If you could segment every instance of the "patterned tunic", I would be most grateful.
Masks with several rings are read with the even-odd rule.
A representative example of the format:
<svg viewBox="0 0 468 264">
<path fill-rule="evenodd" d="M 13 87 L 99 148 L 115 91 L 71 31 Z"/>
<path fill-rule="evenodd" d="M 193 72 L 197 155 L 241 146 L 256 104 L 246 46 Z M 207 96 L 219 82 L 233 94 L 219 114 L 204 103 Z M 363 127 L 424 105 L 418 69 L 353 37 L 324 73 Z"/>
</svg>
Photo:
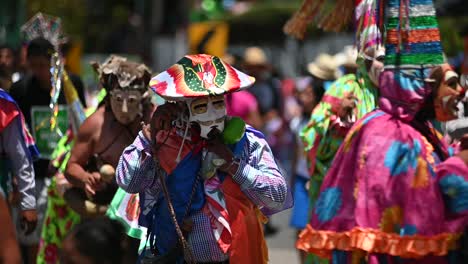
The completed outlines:
<svg viewBox="0 0 468 264">
<path fill-rule="evenodd" d="M 301 234 L 297 244 L 300 249 L 322 256 L 331 257 L 334 263 L 359 263 L 364 259 L 371 263 L 443 263 L 450 262 L 450 251 L 457 249 L 458 239 L 468 222 L 468 167 L 462 159 L 456 156 L 448 157 L 449 151 L 446 146 L 435 137 L 436 132 L 421 134 L 419 124 L 428 129 L 433 129 L 428 121 L 413 121 L 415 116 L 424 104 L 428 89 L 432 88 L 424 83 L 430 70 L 387 71 L 382 73 L 380 90 L 382 97 L 379 103 L 380 109 L 375 110 L 356 122 L 347 135 L 335 158 L 332 166 L 324 179 L 312 216 L 311 222 Z"/>
<path fill-rule="evenodd" d="M 261 209 L 264 214 L 270 215 L 290 207 L 292 203 L 285 180 L 275 161 L 270 148 L 264 139 L 260 138 L 253 133 L 247 131 L 247 142 L 240 158 L 241 162 L 238 171 L 232 176 L 234 181 L 238 183 L 245 195 Z M 151 193 L 153 198 L 160 196 L 160 186 L 154 181 L 155 166 L 150 149 L 150 144 L 140 131 L 134 143 L 125 149 L 117 167 L 117 183 L 125 190 L 130 193 L 144 192 Z M 208 216 L 200 210 L 191 216 L 194 224 L 192 231 L 188 237 L 188 241 L 194 253 L 195 261 L 200 262 L 211 262 L 227 260 L 229 256 L 221 251 L 213 234 Z M 145 204 L 141 214 L 147 213 L 156 200 L 151 201 L 141 201 Z"/>
<path fill-rule="evenodd" d="M 359 78 L 355 75 L 350 74 L 342 77 L 332 84 L 332 85 L 325 93 L 321 101 L 314 109 L 311 115 L 310 120 L 301 133 L 301 137 L 304 142 L 308 158 L 309 172 L 311 176 L 311 196 L 312 202 L 316 199 L 321 183 L 330 166 L 333 159 L 345 136 L 352 124 L 344 124 L 337 116 L 338 109 L 342 99 L 351 94 L 357 98 L 356 106 L 353 112 L 355 120 L 361 118 L 376 107 L 378 94 L 377 90 L 367 79 Z"/>
</svg>

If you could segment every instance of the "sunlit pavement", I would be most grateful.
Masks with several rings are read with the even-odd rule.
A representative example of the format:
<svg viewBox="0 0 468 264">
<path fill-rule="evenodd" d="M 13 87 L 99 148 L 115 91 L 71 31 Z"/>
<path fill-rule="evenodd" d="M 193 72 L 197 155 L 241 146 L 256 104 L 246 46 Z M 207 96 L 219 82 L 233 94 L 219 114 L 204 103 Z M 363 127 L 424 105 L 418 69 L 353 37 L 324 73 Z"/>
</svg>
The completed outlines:
<svg viewBox="0 0 468 264">
<path fill-rule="evenodd" d="M 299 263 L 297 254 L 294 248 L 294 244 L 296 239 L 296 231 L 289 227 L 289 219 L 291 210 L 287 210 L 287 211 L 274 215 L 272 219 L 272 223 L 275 227 L 279 228 L 279 232 L 272 236 L 267 238 L 267 242 L 269 249 L 269 263 L 276 264 L 297 264 Z"/>
</svg>

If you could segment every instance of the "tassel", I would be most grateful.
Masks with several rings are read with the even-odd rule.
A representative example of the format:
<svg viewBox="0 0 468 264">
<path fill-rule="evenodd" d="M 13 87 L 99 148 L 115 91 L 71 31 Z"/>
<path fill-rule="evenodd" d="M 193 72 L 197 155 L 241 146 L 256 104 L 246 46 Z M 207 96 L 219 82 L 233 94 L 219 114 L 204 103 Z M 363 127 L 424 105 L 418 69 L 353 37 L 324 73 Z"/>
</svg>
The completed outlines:
<svg viewBox="0 0 468 264">
<path fill-rule="evenodd" d="M 175 163 L 179 163 L 181 159 L 181 155 L 185 142 L 186 138 L 188 134 L 189 124 L 186 124 L 186 128 L 184 134 L 181 146 L 180 145 L 179 151 L 177 157 L 175 161 L 177 162 Z"/>
<path fill-rule="evenodd" d="M 373 47 L 377 47 L 382 43 L 381 39 L 380 28 L 379 24 L 381 21 L 379 15 L 381 15 L 379 8 L 379 1 L 375 0 L 367 0 L 363 1 L 360 1 L 356 7 L 355 19 L 356 27 L 356 38 L 357 46 L 359 54 L 364 54 L 368 50 Z"/>
<path fill-rule="evenodd" d="M 409 12 L 410 6 L 409 0 L 406 0 L 405 7 L 405 31 L 409 33 L 407 34 L 410 35 L 411 28 L 410 23 L 410 16 Z M 407 45 L 406 47 L 408 52 L 410 49 L 410 44 L 409 42 L 405 44 Z"/>
<path fill-rule="evenodd" d="M 357 43 L 357 50 L 360 55 L 364 49 L 364 45 L 365 46 L 362 40 L 362 36 L 364 25 L 364 17 L 362 13 L 358 13 L 357 9 L 355 12 L 355 26 L 356 24 L 355 33 L 355 43 Z M 356 5 L 357 7 L 360 3 L 360 1 L 356 1 Z"/>
<path fill-rule="evenodd" d="M 302 4 L 299 10 L 295 13 L 291 19 L 289 19 L 283 28 L 284 33 L 290 35 L 299 39 L 303 39 L 308 26 L 315 18 L 318 12 L 323 6 L 325 0 L 305 0 Z"/>
<path fill-rule="evenodd" d="M 355 8 L 353 0 L 338 0 L 335 5 L 329 13 L 328 15 L 323 17 L 319 23 L 319 27 L 326 31 L 332 31 L 337 32 L 341 30 L 345 27 L 350 24 L 354 14 L 354 8 Z"/>
</svg>

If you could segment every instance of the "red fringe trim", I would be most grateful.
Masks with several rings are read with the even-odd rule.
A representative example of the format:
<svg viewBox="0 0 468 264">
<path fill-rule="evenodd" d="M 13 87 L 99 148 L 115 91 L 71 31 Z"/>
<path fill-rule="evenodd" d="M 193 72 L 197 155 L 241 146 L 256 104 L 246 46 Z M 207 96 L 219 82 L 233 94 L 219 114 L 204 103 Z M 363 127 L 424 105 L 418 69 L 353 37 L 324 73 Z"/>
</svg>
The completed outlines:
<svg viewBox="0 0 468 264">
<path fill-rule="evenodd" d="M 419 258 L 431 254 L 437 256 L 442 256 L 447 254 L 449 250 L 457 249 L 457 241 L 460 236 L 459 234 L 444 233 L 433 236 L 411 235 L 413 236 L 401 236 L 397 234 L 386 233 L 379 230 L 360 228 L 355 228 L 349 231 L 345 232 L 321 231 L 313 229 L 309 224 L 307 227 L 302 231 L 296 244 L 298 249 L 312 253 L 324 258 L 330 258 L 332 250 L 342 250 L 347 251 L 362 250 L 371 253 L 375 253 L 388 254 L 394 256 L 399 256 L 405 258 Z"/>
</svg>

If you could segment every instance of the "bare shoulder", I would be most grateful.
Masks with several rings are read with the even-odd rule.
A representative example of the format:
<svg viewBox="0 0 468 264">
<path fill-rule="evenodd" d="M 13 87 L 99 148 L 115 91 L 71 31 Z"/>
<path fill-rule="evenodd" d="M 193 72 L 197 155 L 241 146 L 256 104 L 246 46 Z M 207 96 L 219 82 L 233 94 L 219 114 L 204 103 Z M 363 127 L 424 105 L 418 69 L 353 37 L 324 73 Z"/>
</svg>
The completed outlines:
<svg viewBox="0 0 468 264">
<path fill-rule="evenodd" d="M 86 119 L 80 127 L 78 133 L 78 138 L 80 139 L 84 139 L 89 140 L 93 138 L 97 138 L 97 137 L 100 133 L 101 128 L 104 121 L 105 109 L 104 105 L 103 107 L 98 108 L 95 112 Z"/>
</svg>

